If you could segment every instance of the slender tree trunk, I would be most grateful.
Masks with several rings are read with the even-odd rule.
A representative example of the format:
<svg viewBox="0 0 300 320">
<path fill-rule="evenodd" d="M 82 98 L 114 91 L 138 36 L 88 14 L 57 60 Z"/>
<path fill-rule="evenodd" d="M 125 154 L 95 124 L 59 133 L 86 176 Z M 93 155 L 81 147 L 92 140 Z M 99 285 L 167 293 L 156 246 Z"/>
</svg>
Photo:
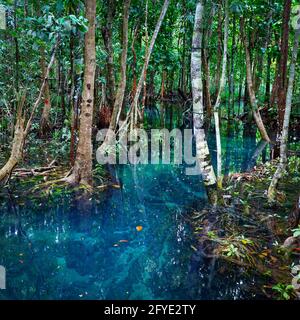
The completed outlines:
<svg viewBox="0 0 300 320">
<path fill-rule="evenodd" d="M 286 99 L 287 89 L 287 67 L 288 59 L 289 37 L 289 24 L 291 12 L 291 6 L 292 0 L 285 0 L 284 3 L 283 22 L 282 27 L 281 48 L 280 57 L 280 62 L 278 78 L 278 90 L 277 94 L 278 108 L 278 127 L 280 131 L 283 124 L 285 112 Z"/>
<path fill-rule="evenodd" d="M 220 7 L 218 15 L 218 26 L 217 30 L 218 38 L 217 59 L 217 64 L 215 72 L 215 93 L 214 98 L 216 102 L 216 100 L 218 95 L 218 91 L 220 86 L 221 70 L 219 66 L 221 65 L 222 61 L 222 29 L 223 19 L 222 10 Z"/>
<path fill-rule="evenodd" d="M 71 65 L 70 69 L 71 81 L 70 100 L 71 120 L 71 128 L 70 149 L 70 163 L 72 167 L 74 166 L 75 158 L 75 152 L 76 128 L 76 115 L 77 111 L 75 109 L 74 97 L 75 91 L 75 85 L 76 79 L 74 67 L 75 54 L 74 53 L 74 36 L 72 32 L 71 31 L 70 38 L 70 44 L 69 42 L 70 49 L 70 65 Z"/>
<path fill-rule="evenodd" d="M 137 66 L 137 56 L 135 48 L 135 43 L 138 35 L 139 29 L 139 25 L 138 23 L 135 29 L 132 42 L 131 49 L 133 55 L 132 70 L 133 79 L 132 92 L 131 97 L 134 98 L 137 88 L 137 74 L 136 70 Z"/>
<path fill-rule="evenodd" d="M 45 78 L 46 80 L 43 91 L 44 103 L 44 105 L 40 122 L 40 136 L 41 138 L 45 138 L 48 134 L 51 129 L 50 119 L 51 103 L 50 89 L 49 86 L 48 77 L 45 77 L 47 70 L 45 58 L 45 50 L 44 46 L 40 46 L 40 61 L 41 71 L 43 82 Z M 41 16 L 40 5 L 38 2 L 36 8 L 37 12 L 37 16 Z"/>
<path fill-rule="evenodd" d="M 36 110 L 40 104 L 43 95 L 44 89 L 48 79 L 50 70 L 54 62 L 56 52 L 58 44 L 58 40 L 53 49 L 50 61 L 46 70 L 39 94 L 34 104 L 26 124 L 25 123 L 25 114 L 24 110 L 25 98 L 25 93 L 21 99 L 17 111 L 17 118 L 15 127 L 14 136 L 11 155 L 4 167 L 0 169 L 0 181 L 4 180 L 4 179 L 9 177 L 12 171 L 22 158 L 25 141 L 31 127 L 33 118 Z"/>
<path fill-rule="evenodd" d="M 207 112 L 207 120 L 209 124 L 212 114 L 212 105 L 210 89 L 211 89 L 210 69 L 210 65 L 209 56 L 210 56 L 209 47 L 210 40 L 212 36 L 212 26 L 213 20 L 215 13 L 214 7 L 212 6 L 207 23 L 207 27 L 205 33 L 204 31 L 203 44 L 203 56 L 202 56 L 204 71 L 203 69 L 204 81 L 204 95 L 205 99 L 204 99 Z"/>
<path fill-rule="evenodd" d="M 270 99 L 271 81 L 271 64 L 272 62 L 270 53 L 268 53 L 267 64 L 267 70 L 266 74 L 267 78 L 266 79 L 265 96 L 265 102 L 267 105 L 269 109 L 270 106 Z"/>
<path fill-rule="evenodd" d="M 73 184 L 81 184 L 89 186 L 92 186 L 92 128 L 93 120 L 94 98 L 95 75 L 96 65 L 95 34 L 96 1 L 97 0 L 85 0 L 86 12 L 86 18 L 89 23 L 89 28 L 85 35 L 85 63 L 84 76 L 82 100 L 80 117 L 79 138 L 74 166 L 72 174 L 67 180 L 69 182 Z"/>
<path fill-rule="evenodd" d="M 294 45 L 292 56 L 288 86 L 288 89 L 286 99 L 286 104 L 284 118 L 283 128 L 281 137 L 280 154 L 280 162 L 274 175 L 268 190 L 268 196 L 269 200 L 274 201 L 276 196 L 276 189 L 279 181 L 282 177 L 285 171 L 287 164 L 288 158 L 287 160 L 288 137 L 291 112 L 293 93 L 295 76 L 297 59 L 298 53 L 300 33 L 300 30 L 296 30 Z"/>
<path fill-rule="evenodd" d="M 17 34 L 14 38 L 15 44 L 15 82 L 15 87 L 18 93 L 19 89 L 19 65 L 20 59 L 19 44 Z M 16 0 L 14 2 L 14 28 L 17 33 L 17 11 L 18 1 Z"/>
<path fill-rule="evenodd" d="M 144 72 L 143 94 L 142 100 L 141 111 L 141 122 L 143 125 L 144 119 L 144 111 L 146 103 L 147 97 L 147 69 L 145 69 Z M 147 56 L 149 48 L 149 42 L 148 23 L 148 0 L 146 0 L 145 20 L 145 49 L 146 53 L 145 56 Z"/>
<path fill-rule="evenodd" d="M 9 177 L 11 173 L 15 167 L 21 160 L 23 155 L 23 151 L 25 142 L 25 118 L 23 114 L 24 112 L 25 94 L 21 99 L 18 106 L 17 113 L 15 128 L 14 134 L 14 138 L 12 144 L 12 149 L 10 157 L 6 164 L 0 169 L 0 182 Z"/>
<path fill-rule="evenodd" d="M 184 0 L 183 3 L 183 21 L 182 23 L 183 33 L 184 31 L 183 36 L 182 46 L 183 46 L 181 62 L 181 72 L 180 80 L 181 87 L 180 85 L 181 90 L 184 94 L 185 96 L 186 92 L 186 50 L 186 8 L 186 1 Z"/>
<path fill-rule="evenodd" d="M 107 52 L 107 90 L 108 88 L 107 98 L 110 108 L 113 109 L 115 97 L 115 86 L 114 63 L 113 40 L 113 22 L 115 14 L 116 6 L 116 0 L 108 0 L 108 8 L 106 26 L 102 29 L 102 33 L 104 41 L 105 48 Z"/>
<path fill-rule="evenodd" d="M 165 86 L 166 76 L 166 72 L 164 69 L 162 72 L 162 80 L 161 84 L 160 97 L 161 101 L 163 101 L 165 97 Z"/>
<path fill-rule="evenodd" d="M 50 118 L 51 104 L 51 100 L 49 84 L 48 80 L 47 78 L 46 83 L 44 89 L 44 105 L 41 118 L 40 125 L 40 135 L 43 139 L 44 138 L 48 135 L 51 129 Z M 46 70 L 45 57 L 45 50 L 42 46 L 40 50 L 41 57 L 41 61 L 42 79 L 46 78 L 45 77 Z"/>
<path fill-rule="evenodd" d="M 220 85 L 216 102 L 214 108 L 214 115 L 216 135 L 217 155 L 217 167 L 218 187 L 222 189 L 222 156 L 221 135 L 220 130 L 219 109 L 221 101 L 221 97 L 225 86 L 226 80 L 227 57 L 228 45 L 229 22 L 229 15 L 228 0 L 225 0 L 225 20 L 224 41 L 222 70 L 220 81 Z"/>
<path fill-rule="evenodd" d="M 125 92 L 127 80 L 126 76 L 127 66 L 128 43 L 128 29 L 129 9 L 131 0 L 124 0 L 123 17 L 123 30 L 122 32 L 123 36 L 122 45 L 121 68 L 121 78 L 120 82 L 116 96 L 115 102 L 110 124 L 110 130 L 115 131 L 119 120 L 122 108 Z"/>
<path fill-rule="evenodd" d="M 272 13 L 272 10 L 269 14 L 268 21 L 268 27 L 266 33 L 266 35 L 261 46 L 261 50 L 258 53 L 257 64 L 257 68 L 255 73 L 254 82 L 254 89 L 257 94 L 259 94 L 262 81 L 263 70 L 265 54 L 267 51 L 269 45 L 271 34 Z M 269 58 L 269 54 L 267 54 L 268 59 Z"/>
<path fill-rule="evenodd" d="M 138 121 L 138 102 L 141 92 L 144 81 L 145 76 L 145 72 L 147 71 L 151 55 L 161 26 L 167 11 L 170 1 L 171 0 L 165 0 L 158 20 L 153 34 L 152 37 L 149 48 L 146 55 L 145 60 L 141 74 L 138 84 L 135 96 L 132 103 L 131 110 L 131 123 L 133 126 L 137 125 Z"/>
<path fill-rule="evenodd" d="M 216 185 L 216 177 L 210 159 L 210 155 L 204 128 L 204 117 L 203 94 L 203 86 L 201 70 L 202 62 L 201 43 L 202 45 L 203 13 L 204 9 L 202 1 L 198 1 L 196 9 L 192 44 L 191 65 L 191 75 L 193 98 L 193 119 L 194 133 L 196 141 L 196 151 L 197 161 L 202 174 L 205 186 L 209 188 Z"/>
<path fill-rule="evenodd" d="M 231 57 L 230 76 L 230 97 L 229 116 L 229 120 L 232 114 L 232 116 L 234 116 L 234 112 L 235 94 L 235 66 L 236 46 L 236 14 L 234 11 L 233 16 L 233 28 L 232 33 L 233 31 L 232 38 L 232 44 Z"/>
<path fill-rule="evenodd" d="M 245 49 L 246 56 L 246 60 L 247 82 L 250 101 L 250 102 L 254 118 L 261 135 L 262 138 L 268 142 L 270 142 L 270 139 L 266 130 L 259 111 L 256 96 L 254 90 L 252 76 L 250 52 L 249 51 L 249 45 L 248 40 L 246 36 L 244 22 L 244 17 L 242 17 L 241 20 L 241 28 L 244 45 Z"/>
</svg>

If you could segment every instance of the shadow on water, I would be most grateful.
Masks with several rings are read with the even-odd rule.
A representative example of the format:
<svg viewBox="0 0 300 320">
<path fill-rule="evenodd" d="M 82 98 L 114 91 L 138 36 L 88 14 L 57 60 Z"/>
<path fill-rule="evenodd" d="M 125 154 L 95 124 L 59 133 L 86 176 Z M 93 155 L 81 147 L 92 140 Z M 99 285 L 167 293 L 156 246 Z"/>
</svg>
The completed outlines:
<svg viewBox="0 0 300 320">
<path fill-rule="evenodd" d="M 101 199 L 91 199 L 92 209 L 89 214 L 80 214 L 78 207 L 61 201 L 61 197 L 55 194 L 49 195 L 49 201 L 28 198 L 22 199 L 14 192 L 2 191 L 0 195 L 0 264 L 7 268 L 7 290 L 0 291 L 0 299 L 219 299 L 224 298 L 228 299 L 247 298 L 244 288 L 244 281 L 239 274 L 234 273 L 223 275 L 216 272 L 221 269 L 218 261 L 205 261 L 192 247 L 194 240 L 187 219 L 187 213 L 204 207 L 206 203 L 206 194 L 201 179 L 196 176 L 186 176 L 184 166 L 166 165 L 153 165 L 135 166 L 125 165 L 110 169 L 123 188 L 108 190 Z M 243 128 L 231 128 L 232 132 L 224 140 L 223 160 L 225 158 L 227 172 L 240 172 L 254 165 L 262 150 L 261 144 L 256 147 L 256 139 L 243 133 Z M 214 135 L 209 135 L 209 141 L 215 165 L 215 154 Z M 176 119 L 176 109 L 171 118 Z"/>
</svg>

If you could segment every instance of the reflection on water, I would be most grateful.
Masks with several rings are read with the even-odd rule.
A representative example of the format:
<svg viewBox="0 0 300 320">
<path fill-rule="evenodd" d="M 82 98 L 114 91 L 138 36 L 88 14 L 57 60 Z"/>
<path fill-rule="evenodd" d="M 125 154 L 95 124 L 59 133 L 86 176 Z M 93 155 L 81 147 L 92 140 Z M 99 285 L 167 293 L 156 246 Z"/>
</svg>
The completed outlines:
<svg viewBox="0 0 300 320">
<path fill-rule="evenodd" d="M 243 298 L 247 295 L 245 289 L 245 282 L 238 273 L 222 275 L 218 273 L 218 262 L 211 261 L 207 264 L 191 247 L 193 240 L 187 221 L 187 212 L 205 205 L 206 197 L 203 185 L 199 177 L 190 177 L 185 175 L 185 170 L 182 166 L 164 165 L 133 166 L 115 167 L 116 178 L 121 184 L 123 188 L 108 190 L 103 200 L 93 200 L 93 211 L 88 215 L 81 214 L 76 207 L 60 204 L 53 194 L 49 199 L 49 203 L 39 203 L 38 199 L 23 202 L 5 190 L 0 196 L 0 264 L 7 268 L 7 290 L 0 291 L 0 298 L 5 299 L 200 299 Z M 254 164 L 256 141 L 255 136 L 250 137 L 246 143 L 242 133 L 224 140 L 224 156 L 225 169 L 229 172 L 244 170 L 251 160 Z M 214 138 L 210 137 L 210 142 L 213 158 L 215 154 Z M 136 226 L 143 226 L 142 232 L 137 230 Z"/>
</svg>

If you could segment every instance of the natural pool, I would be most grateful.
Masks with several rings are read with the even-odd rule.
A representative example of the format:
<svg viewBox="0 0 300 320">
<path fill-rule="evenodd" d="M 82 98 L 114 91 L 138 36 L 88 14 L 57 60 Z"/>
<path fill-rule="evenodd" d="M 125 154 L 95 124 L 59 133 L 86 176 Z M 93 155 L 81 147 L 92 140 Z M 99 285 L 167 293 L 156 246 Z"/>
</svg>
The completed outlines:
<svg viewBox="0 0 300 320">
<path fill-rule="evenodd" d="M 126 166 L 112 167 L 112 172 L 121 185 L 121 189 L 110 189 L 103 194 L 102 200 L 93 201 L 93 208 L 89 214 L 82 214 L 77 206 L 67 206 L 57 201 L 55 194 L 50 195 L 48 203 L 20 200 L 21 196 L 3 189 L 0 196 L 0 264 L 7 268 L 7 289 L 0 291 L 0 299 L 227 299 L 250 298 L 247 287 L 254 280 L 238 273 L 220 274 L 216 271 L 214 260 L 208 264 L 190 247 L 194 244 L 193 235 L 187 221 L 188 213 L 205 205 L 206 199 L 204 187 L 199 176 L 186 176 L 183 166 L 163 165 Z M 243 137 L 234 133 L 224 140 L 224 166 L 226 172 L 243 171 L 255 163 L 252 156 L 256 146 L 256 136 Z M 214 158 L 214 140 L 212 135 L 210 143 Z M 141 226 L 142 230 L 138 231 L 136 226 Z"/>
</svg>

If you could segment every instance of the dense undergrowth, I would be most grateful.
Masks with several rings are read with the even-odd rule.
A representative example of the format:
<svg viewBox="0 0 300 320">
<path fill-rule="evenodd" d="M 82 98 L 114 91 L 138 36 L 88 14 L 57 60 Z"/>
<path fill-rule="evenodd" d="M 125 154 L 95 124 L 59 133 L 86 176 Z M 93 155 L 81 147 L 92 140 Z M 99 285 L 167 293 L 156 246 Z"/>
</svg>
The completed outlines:
<svg viewBox="0 0 300 320">
<path fill-rule="evenodd" d="M 300 245 L 299 236 L 300 226 L 294 226 L 293 206 L 298 199 L 299 195 L 300 165 L 300 158 L 294 156 L 289 159 L 289 165 L 285 177 L 279 187 L 276 202 L 269 204 L 267 196 L 267 189 L 276 168 L 276 160 L 254 168 L 250 173 L 234 174 L 228 177 L 226 185 L 221 196 L 221 205 L 214 207 L 206 207 L 200 212 L 194 212 L 192 216 L 191 221 L 197 240 L 196 251 L 201 251 L 203 256 L 208 262 L 217 259 L 226 260 L 226 269 L 238 268 L 240 272 L 246 274 L 250 277 L 254 275 L 260 277 L 260 285 L 254 289 L 267 298 L 290 299 L 296 299 L 300 294 L 293 289 L 292 282 L 293 277 L 292 270 L 300 262 Z M 221 265 L 224 273 L 224 264 Z M 253 286 L 250 290 L 254 290 Z"/>
</svg>

